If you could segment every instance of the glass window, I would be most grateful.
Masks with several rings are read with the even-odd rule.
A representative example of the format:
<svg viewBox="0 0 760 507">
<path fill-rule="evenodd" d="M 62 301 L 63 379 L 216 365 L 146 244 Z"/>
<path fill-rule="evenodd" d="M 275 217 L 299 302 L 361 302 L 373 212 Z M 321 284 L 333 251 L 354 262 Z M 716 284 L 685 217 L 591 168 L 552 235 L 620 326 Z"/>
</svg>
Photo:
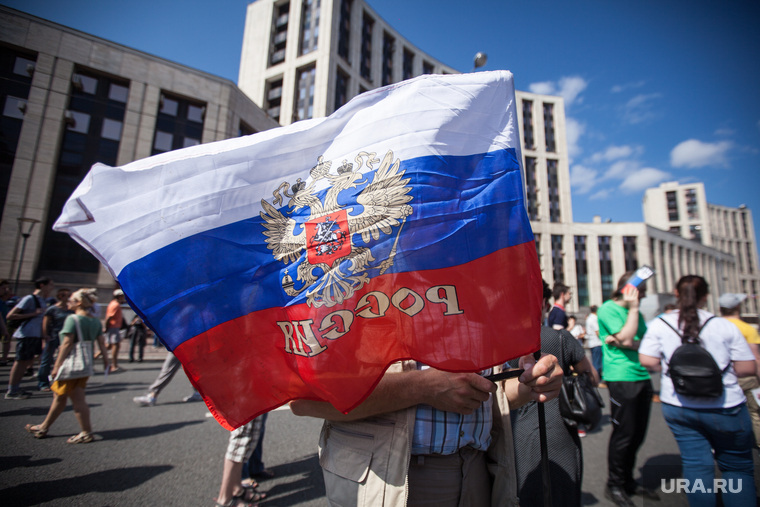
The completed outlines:
<svg viewBox="0 0 760 507">
<path fill-rule="evenodd" d="M 27 77 L 31 77 L 34 71 L 36 65 L 34 61 L 20 56 L 16 56 L 15 59 L 13 69 L 13 73 L 19 75 Z"/>
<path fill-rule="evenodd" d="M 183 138 L 183 147 L 187 147 L 194 146 L 200 144 L 200 140 L 188 137 Z"/>
<path fill-rule="evenodd" d="M 173 144 L 173 134 L 157 130 L 155 134 L 154 149 L 162 152 L 171 151 Z"/>
<path fill-rule="evenodd" d="M 66 116 L 66 121 L 67 129 L 72 131 L 86 134 L 89 131 L 90 115 L 82 112 L 76 111 L 67 111 Z"/>
<path fill-rule="evenodd" d="M 96 78 L 78 73 L 73 74 L 73 81 L 75 86 L 78 90 L 88 94 L 95 95 L 97 91 L 98 82 Z"/>
<path fill-rule="evenodd" d="M 129 91 L 128 87 L 120 85 L 121 84 L 111 83 L 110 85 L 108 98 L 119 102 L 126 103 L 128 99 L 128 95 Z"/>
<path fill-rule="evenodd" d="M 3 116 L 12 118 L 23 119 L 27 104 L 26 100 L 11 96 L 7 96 L 6 99 L 3 110 Z"/>
<path fill-rule="evenodd" d="M 103 124 L 101 133 L 101 137 L 109 140 L 119 141 L 121 137 L 122 127 L 122 122 L 121 122 L 107 118 L 103 119 Z"/>
<path fill-rule="evenodd" d="M 187 116 L 188 120 L 200 123 L 203 123 L 203 120 L 205 109 L 206 108 L 190 104 L 188 106 L 188 112 Z"/>
<path fill-rule="evenodd" d="M 177 101 L 162 95 L 160 107 L 159 112 L 165 114 L 172 116 L 176 116 L 178 112 L 178 108 L 179 104 Z"/>
</svg>

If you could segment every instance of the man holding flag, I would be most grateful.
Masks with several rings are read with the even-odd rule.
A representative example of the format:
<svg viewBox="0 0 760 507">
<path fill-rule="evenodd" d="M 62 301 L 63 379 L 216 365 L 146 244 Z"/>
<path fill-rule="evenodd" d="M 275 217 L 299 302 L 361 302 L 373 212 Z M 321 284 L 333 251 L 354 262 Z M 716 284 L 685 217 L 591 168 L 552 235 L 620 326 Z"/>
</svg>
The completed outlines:
<svg viewBox="0 0 760 507">
<path fill-rule="evenodd" d="M 424 76 L 361 94 L 327 118 L 307 120 L 250 136 L 164 153 L 117 168 L 95 165 L 67 203 L 54 229 L 67 232 L 99 258 L 115 276 L 133 308 L 177 357 L 217 420 L 231 430 L 288 401 L 326 402 L 350 418 L 415 412 L 421 403 L 432 408 L 414 421 L 428 420 L 432 429 L 447 413 L 490 415 L 491 382 L 475 374 L 539 350 L 543 284 L 524 202 L 517 114 L 512 73 L 501 71 L 465 75 Z M 561 373 L 550 356 L 497 390 L 494 402 L 507 415 L 507 404 L 554 396 Z M 483 420 L 474 439 L 485 450 L 491 423 Z M 399 383 L 412 388 L 412 393 L 397 389 Z M 439 442 L 420 444 L 434 450 Z"/>
</svg>

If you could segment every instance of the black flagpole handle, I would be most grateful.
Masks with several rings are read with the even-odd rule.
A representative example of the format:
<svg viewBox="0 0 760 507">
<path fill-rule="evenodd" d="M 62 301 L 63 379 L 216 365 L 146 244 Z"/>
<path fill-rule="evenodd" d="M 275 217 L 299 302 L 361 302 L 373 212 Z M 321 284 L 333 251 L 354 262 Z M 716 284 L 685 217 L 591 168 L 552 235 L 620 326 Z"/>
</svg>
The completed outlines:
<svg viewBox="0 0 760 507">
<path fill-rule="evenodd" d="M 542 467 L 542 472 L 544 499 L 544 503 L 545 507 L 553 507 L 551 488 L 550 465 L 548 455 L 548 446 L 546 426 L 545 407 L 543 403 L 537 401 L 540 443 Z M 534 358 L 538 361 L 541 355 L 540 349 L 534 353 Z"/>
</svg>

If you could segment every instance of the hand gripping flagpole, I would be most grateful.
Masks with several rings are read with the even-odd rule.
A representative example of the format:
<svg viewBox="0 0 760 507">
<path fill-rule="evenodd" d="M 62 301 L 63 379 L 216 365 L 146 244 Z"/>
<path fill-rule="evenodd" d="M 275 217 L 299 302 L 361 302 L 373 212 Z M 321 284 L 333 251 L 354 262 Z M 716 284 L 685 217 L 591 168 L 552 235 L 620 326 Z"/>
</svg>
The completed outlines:
<svg viewBox="0 0 760 507">
<path fill-rule="evenodd" d="M 541 456 L 544 503 L 545 507 L 552 507 L 551 479 L 550 476 L 550 465 L 548 455 L 548 446 L 546 426 L 545 408 L 544 403 L 537 402 L 539 430 Z M 538 361 L 541 355 L 541 350 L 534 352 L 534 358 Z"/>
</svg>

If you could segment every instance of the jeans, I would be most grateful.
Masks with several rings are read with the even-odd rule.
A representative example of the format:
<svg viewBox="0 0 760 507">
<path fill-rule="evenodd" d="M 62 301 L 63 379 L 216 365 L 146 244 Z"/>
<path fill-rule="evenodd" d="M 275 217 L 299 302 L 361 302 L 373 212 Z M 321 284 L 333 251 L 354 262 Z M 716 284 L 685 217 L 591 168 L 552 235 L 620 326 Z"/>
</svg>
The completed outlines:
<svg viewBox="0 0 760 507">
<path fill-rule="evenodd" d="M 50 383 L 49 378 L 56 350 L 58 349 L 60 342 L 60 338 L 54 338 L 47 343 L 41 355 L 40 361 L 40 365 L 38 373 L 38 389 L 49 387 Z"/>
<path fill-rule="evenodd" d="M 713 488 L 714 473 L 713 452 L 719 468 L 728 485 L 722 492 L 723 503 L 726 507 L 755 505 L 755 483 L 754 485 L 752 446 L 753 441 L 751 421 L 746 404 L 726 409 L 694 409 L 675 406 L 663 403 L 662 408 L 663 415 L 678 444 L 682 459 L 683 477 L 692 486 L 700 478 L 705 489 Z M 690 489 L 687 495 L 690 506 L 716 506 L 716 497 L 715 493 L 694 492 Z"/>
<path fill-rule="evenodd" d="M 590 348 L 592 357 L 592 364 L 599 374 L 601 379 L 603 363 L 603 359 L 602 346 Z"/>
<path fill-rule="evenodd" d="M 265 469 L 262 458 L 263 456 L 263 442 L 265 431 L 265 427 L 268 413 L 265 413 L 260 416 L 261 420 L 261 427 L 256 445 L 249 460 L 244 463 L 242 471 L 242 479 L 252 478 L 256 475 L 261 473 Z"/>
</svg>

